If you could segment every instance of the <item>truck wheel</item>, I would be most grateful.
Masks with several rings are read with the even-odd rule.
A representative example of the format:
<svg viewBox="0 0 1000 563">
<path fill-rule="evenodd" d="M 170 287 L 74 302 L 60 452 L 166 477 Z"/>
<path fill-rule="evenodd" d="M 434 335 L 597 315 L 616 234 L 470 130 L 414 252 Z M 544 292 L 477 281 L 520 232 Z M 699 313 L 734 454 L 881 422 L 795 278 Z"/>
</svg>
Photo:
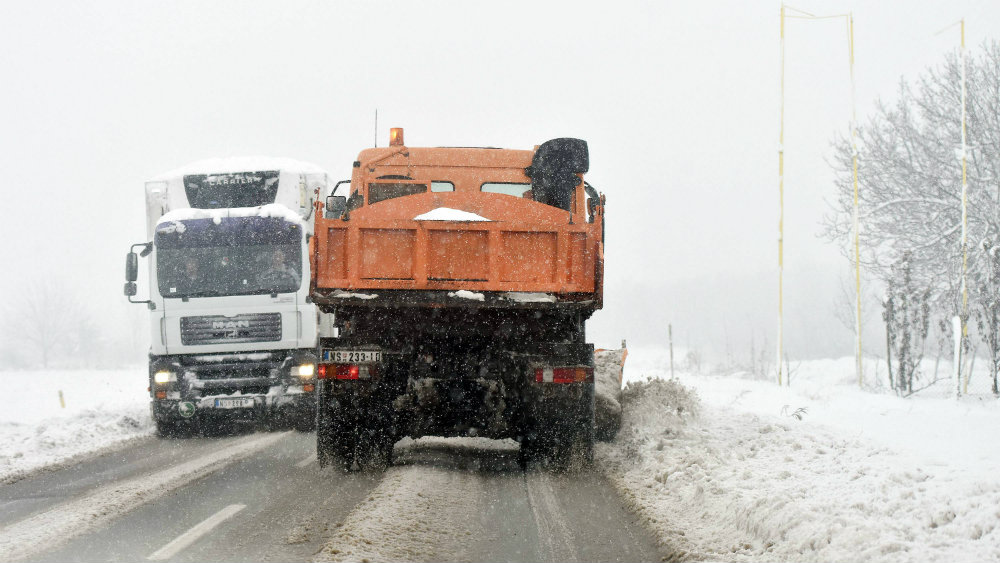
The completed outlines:
<svg viewBox="0 0 1000 563">
<path fill-rule="evenodd" d="M 593 449 L 595 436 L 593 394 L 585 393 L 583 399 L 553 401 L 537 411 L 535 417 L 526 421 L 519 454 L 519 461 L 523 469 L 532 464 L 537 464 L 558 471 L 564 471 L 571 468 L 589 466 L 593 460 Z"/>
<path fill-rule="evenodd" d="M 336 451 L 332 433 L 334 429 L 331 413 L 327 401 L 323 400 L 322 394 L 318 400 L 316 412 L 316 421 L 317 457 L 320 467 L 326 467 L 330 465 L 334 462 Z"/>
<path fill-rule="evenodd" d="M 316 418 L 315 413 L 310 413 L 308 414 L 299 414 L 294 421 L 293 426 L 296 431 L 307 433 L 316 429 Z"/>
<path fill-rule="evenodd" d="M 164 420 L 155 420 L 156 430 L 157 436 L 163 438 L 186 438 L 190 437 L 194 434 L 195 427 L 190 421 Z"/>
</svg>

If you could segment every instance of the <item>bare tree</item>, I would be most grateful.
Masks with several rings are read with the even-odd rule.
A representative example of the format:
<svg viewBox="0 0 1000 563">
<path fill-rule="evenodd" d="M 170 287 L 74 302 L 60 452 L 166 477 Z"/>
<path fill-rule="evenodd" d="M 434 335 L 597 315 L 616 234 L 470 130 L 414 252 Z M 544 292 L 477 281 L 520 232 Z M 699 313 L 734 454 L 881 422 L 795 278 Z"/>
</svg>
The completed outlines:
<svg viewBox="0 0 1000 563">
<path fill-rule="evenodd" d="M 18 346 L 22 355 L 29 355 L 28 364 L 39 364 L 46 369 L 60 351 L 70 356 L 83 354 L 94 341 L 94 328 L 82 302 L 68 284 L 47 280 L 26 284 L 10 295 L 14 298 L 3 305 L 3 319 L 0 328 L 6 340 Z"/>
</svg>

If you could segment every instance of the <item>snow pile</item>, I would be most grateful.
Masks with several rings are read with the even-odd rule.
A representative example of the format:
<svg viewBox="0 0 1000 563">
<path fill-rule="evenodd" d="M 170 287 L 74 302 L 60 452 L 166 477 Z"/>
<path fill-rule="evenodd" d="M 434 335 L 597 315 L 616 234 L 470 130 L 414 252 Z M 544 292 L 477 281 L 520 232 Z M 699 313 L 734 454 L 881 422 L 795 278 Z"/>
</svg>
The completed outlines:
<svg viewBox="0 0 1000 563">
<path fill-rule="evenodd" d="M 505 295 L 507 299 L 521 303 L 552 303 L 556 302 L 556 296 L 547 293 L 535 292 L 507 292 Z"/>
<path fill-rule="evenodd" d="M 470 300 L 481 301 L 485 301 L 485 296 L 483 293 L 468 291 L 470 290 L 459 290 L 454 292 L 450 292 L 446 295 L 452 297 Z"/>
<path fill-rule="evenodd" d="M 682 375 L 676 380 L 636 381 L 635 371 L 627 368 L 626 379 L 632 380 L 623 395 L 624 423 L 614 444 L 598 444 L 598 460 L 633 509 L 654 529 L 664 544 L 691 557 L 738 561 L 977 561 L 1000 560 L 1000 452 L 981 430 L 1000 426 L 1000 411 L 995 404 L 958 404 L 940 400 L 903 399 L 860 391 L 853 376 L 853 360 L 803 363 L 791 389 L 738 377 Z M 664 377 L 662 352 L 631 351 L 649 375 Z"/>
<path fill-rule="evenodd" d="M 412 220 L 419 221 L 445 221 L 468 222 L 489 221 L 491 220 L 474 213 L 454 209 L 445 207 L 441 207 L 415 217 Z"/>
<path fill-rule="evenodd" d="M 374 299 L 378 297 L 378 294 L 366 294 L 362 293 L 348 292 L 341 290 L 337 290 L 333 292 L 332 296 L 338 298 L 354 298 L 366 300 Z"/>
<path fill-rule="evenodd" d="M 627 352 L 624 348 L 615 350 L 599 350 L 595 351 L 594 375 L 595 379 L 595 418 L 596 438 L 602 440 L 611 440 L 617 433 L 621 423 L 622 408 L 620 404 L 621 394 L 621 382 L 622 368 Z"/>
<path fill-rule="evenodd" d="M 154 432 L 149 414 L 146 372 L 143 367 L 125 370 L 94 371 L 44 370 L 40 371 L 0 372 L 0 394 L 11 399 L 0 412 L 0 482 L 9 482 L 37 469 L 67 461 L 75 456 L 101 450 Z M 64 396 L 65 408 L 60 405 L 59 392 Z"/>
</svg>

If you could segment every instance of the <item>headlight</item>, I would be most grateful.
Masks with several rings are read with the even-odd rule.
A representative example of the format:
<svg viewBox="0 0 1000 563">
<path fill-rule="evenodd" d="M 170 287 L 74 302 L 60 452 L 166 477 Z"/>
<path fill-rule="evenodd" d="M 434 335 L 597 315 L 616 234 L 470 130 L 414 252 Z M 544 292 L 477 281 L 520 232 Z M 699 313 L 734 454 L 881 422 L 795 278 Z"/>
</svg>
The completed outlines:
<svg viewBox="0 0 1000 563">
<path fill-rule="evenodd" d="M 174 373 L 170 371 L 162 370 L 155 373 L 153 379 L 156 384 L 167 384 L 165 383 L 176 381 L 176 377 Z"/>
<path fill-rule="evenodd" d="M 296 366 L 291 369 L 291 375 L 296 376 L 302 378 L 313 378 L 315 371 L 315 364 L 301 364 L 303 365 Z"/>
</svg>

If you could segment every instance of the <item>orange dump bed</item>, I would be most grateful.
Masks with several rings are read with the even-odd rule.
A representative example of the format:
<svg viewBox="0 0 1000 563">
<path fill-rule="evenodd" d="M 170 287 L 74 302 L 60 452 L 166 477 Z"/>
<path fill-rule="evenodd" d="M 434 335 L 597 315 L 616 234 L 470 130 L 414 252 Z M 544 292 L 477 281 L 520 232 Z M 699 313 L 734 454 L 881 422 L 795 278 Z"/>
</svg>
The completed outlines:
<svg viewBox="0 0 1000 563">
<path fill-rule="evenodd" d="M 315 297 L 319 300 L 337 290 L 467 290 L 477 292 L 545 292 L 563 299 L 600 299 L 603 264 L 602 230 L 603 204 L 594 200 L 588 207 L 582 177 L 565 209 L 534 200 L 527 168 L 532 162 L 533 151 L 471 148 L 411 148 L 399 146 L 362 151 L 355 165 L 351 181 L 351 194 L 345 215 L 327 218 L 319 207 L 316 216 L 313 272 Z"/>
</svg>

